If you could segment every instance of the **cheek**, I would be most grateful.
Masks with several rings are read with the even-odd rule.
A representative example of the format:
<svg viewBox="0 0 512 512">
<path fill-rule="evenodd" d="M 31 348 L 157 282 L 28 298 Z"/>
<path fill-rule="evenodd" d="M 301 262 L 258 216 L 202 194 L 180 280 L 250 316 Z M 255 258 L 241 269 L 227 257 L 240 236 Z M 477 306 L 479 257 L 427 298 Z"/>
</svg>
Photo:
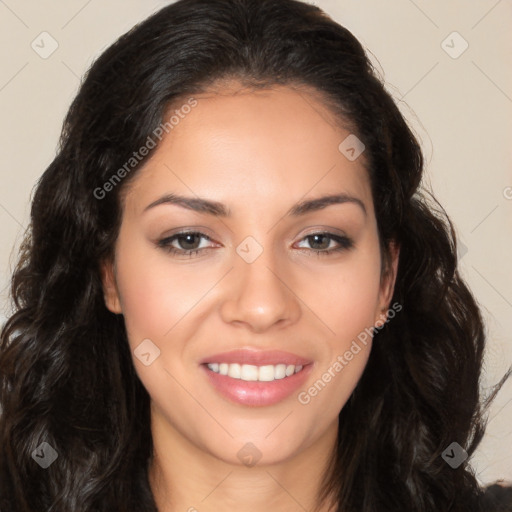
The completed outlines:
<svg viewBox="0 0 512 512">
<path fill-rule="evenodd" d="M 313 376 L 307 388 L 300 390 L 297 399 L 304 408 L 304 415 L 315 415 L 319 419 L 316 428 L 320 431 L 334 420 L 346 403 L 359 381 L 367 363 L 372 344 L 372 332 L 371 328 L 374 324 L 377 305 L 380 272 L 380 268 L 375 269 L 369 258 L 365 264 L 351 266 L 349 271 L 339 273 L 336 278 L 332 277 L 331 281 L 323 283 L 322 292 L 318 294 L 315 305 L 320 314 L 322 320 L 332 332 L 328 336 L 323 335 L 320 341 L 322 347 L 319 351 L 320 356 Z"/>
<path fill-rule="evenodd" d="M 377 244 L 369 243 L 366 250 L 362 248 L 352 253 L 338 265 L 323 268 L 315 272 L 313 276 L 309 275 L 304 285 L 310 291 L 303 296 L 308 297 L 308 305 L 330 329 L 330 344 L 340 350 L 363 330 L 374 325 L 379 305 L 380 275 L 380 257 Z"/>
<path fill-rule="evenodd" d="M 192 310 L 211 285 L 204 273 L 185 271 L 178 265 L 170 265 L 170 257 L 165 251 L 151 247 L 147 241 L 137 240 L 129 235 L 119 240 L 117 260 L 117 280 L 123 313 L 131 345 L 135 344 L 145 338 L 161 340 Z"/>
<path fill-rule="evenodd" d="M 366 249 L 355 252 L 342 264 L 338 265 L 335 271 L 331 270 L 315 274 L 316 286 L 310 285 L 309 303 L 325 325 L 329 327 L 330 333 L 321 339 L 323 350 L 310 387 L 303 390 L 303 394 L 298 397 L 300 403 L 311 410 L 321 411 L 325 422 L 335 417 L 347 401 L 358 382 L 366 366 L 372 345 L 372 330 L 378 313 L 380 281 L 380 257 L 377 242 L 368 241 Z"/>
</svg>

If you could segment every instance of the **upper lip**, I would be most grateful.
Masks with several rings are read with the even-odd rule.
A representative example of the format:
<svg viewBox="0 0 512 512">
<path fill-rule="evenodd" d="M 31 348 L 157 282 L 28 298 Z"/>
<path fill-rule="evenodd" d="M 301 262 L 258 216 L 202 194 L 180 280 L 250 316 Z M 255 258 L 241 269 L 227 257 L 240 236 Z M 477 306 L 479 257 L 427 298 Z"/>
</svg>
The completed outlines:
<svg viewBox="0 0 512 512">
<path fill-rule="evenodd" d="M 213 363 L 231 363 L 248 364 L 257 366 L 282 364 L 291 365 L 307 365 L 313 361 L 292 353 L 278 350 L 265 350 L 242 348 L 226 352 L 218 353 L 206 357 L 200 361 L 200 364 Z"/>
</svg>

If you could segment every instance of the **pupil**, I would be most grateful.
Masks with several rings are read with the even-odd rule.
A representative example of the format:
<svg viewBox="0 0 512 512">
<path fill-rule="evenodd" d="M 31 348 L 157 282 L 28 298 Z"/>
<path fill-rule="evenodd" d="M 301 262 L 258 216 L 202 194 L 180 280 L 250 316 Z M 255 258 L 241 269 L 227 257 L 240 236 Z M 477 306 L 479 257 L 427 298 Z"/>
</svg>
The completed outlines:
<svg viewBox="0 0 512 512">
<path fill-rule="evenodd" d="M 312 235 L 312 237 L 314 240 L 313 244 L 318 242 L 318 240 L 316 239 L 322 238 L 326 240 L 327 240 L 327 245 L 323 244 L 325 246 L 323 247 L 317 247 L 317 249 L 326 249 L 329 245 L 329 240 L 327 236 L 322 234 L 315 234 L 317 235 Z M 320 245 L 322 245 L 321 242 Z"/>
<path fill-rule="evenodd" d="M 190 242 L 191 237 L 192 239 L 197 238 L 197 235 L 195 234 L 188 234 L 182 236 L 181 241 L 182 248 L 187 250 L 189 249 L 193 249 L 196 247 L 187 247 L 187 243 L 188 245 L 189 243 L 193 246 L 196 245 L 192 242 Z M 183 241 L 185 238 L 185 243 L 183 243 Z"/>
</svg>

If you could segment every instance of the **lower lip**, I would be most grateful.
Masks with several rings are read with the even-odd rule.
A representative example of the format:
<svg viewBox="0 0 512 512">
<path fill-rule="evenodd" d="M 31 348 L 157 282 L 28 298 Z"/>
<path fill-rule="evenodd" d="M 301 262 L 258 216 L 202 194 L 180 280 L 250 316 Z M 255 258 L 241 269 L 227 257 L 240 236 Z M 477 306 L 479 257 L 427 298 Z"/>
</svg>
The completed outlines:
<svg viewBox="0 0 512 512">
<path fill-rule="evenodd" d="M 268 382 L 252 381 L 246 381 L 239 379 L 235 379 L 212 371 L 205 365 L 200 365 L 206 373 L 210 382 L 218 392 L 233 402 L 248 406 L 267 406 L 275 404 L 287 398 L 304 384 L 311 371 L 313 364 L 309 364 L 304 366 L 302 370 L 289 377 Z"/>
</svg>

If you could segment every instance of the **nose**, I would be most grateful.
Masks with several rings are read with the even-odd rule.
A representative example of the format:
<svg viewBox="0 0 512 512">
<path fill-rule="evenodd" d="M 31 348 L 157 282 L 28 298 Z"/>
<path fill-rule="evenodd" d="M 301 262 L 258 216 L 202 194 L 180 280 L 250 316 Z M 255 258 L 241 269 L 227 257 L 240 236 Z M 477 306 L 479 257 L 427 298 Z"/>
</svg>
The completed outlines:
<svg viewBox="0 0 512 512">
<path fill-rule="evenodd" d="M 236 255 L 235 269 L 229 277 L 229 283 L 225 291 L 226 297 L 221 306 L 221 316 L 225 322 L 245 327 L 254 332 L 263 332 L 275 326 L 283 328 L 297 322 L 301 314 L 300 300 L 294 291 L 289 272 L 284 269 L 285 262 L 278 269 L 271 250 L 266 249 L 254 262 L 248 263 Z"/>
</svg>

